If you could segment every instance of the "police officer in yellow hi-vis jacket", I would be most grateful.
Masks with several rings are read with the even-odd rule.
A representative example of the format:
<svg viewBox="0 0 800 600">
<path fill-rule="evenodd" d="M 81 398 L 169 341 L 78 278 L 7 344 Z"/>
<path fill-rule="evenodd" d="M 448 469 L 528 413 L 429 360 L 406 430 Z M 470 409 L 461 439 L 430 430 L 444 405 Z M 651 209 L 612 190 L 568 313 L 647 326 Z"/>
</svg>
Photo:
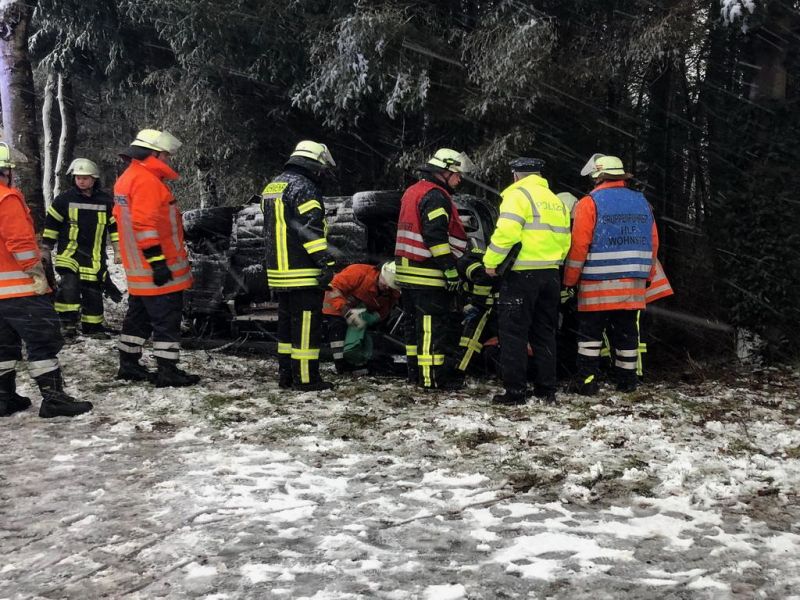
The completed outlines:
<svg viewBox="0 0 800 600">
<path fill-rule="evenodd" d="M 525 404 L 527 395 L 527 346 L 530 338 L 535 368 L 534 395 L 548 402 L 555 402 L 556 380 L 556 335 L 560 297 L 559 267 L 563 262 L 570 248 L 570 215 L 564 204 L 549 188 L 548 182 L 540 176 L 545 161 L 533 158 L 517 158 L 510 163 L 515 182 L 503 191 L 499 217 L 483 260 L 488 275 L 495 276 L 497 268 L 517 243 L 521 245 L 517 258 L 503 276 L 498 301 L 500 360 L 505 393 L 494 397 L 492 403 L 514 405 Z"/>
</svg>

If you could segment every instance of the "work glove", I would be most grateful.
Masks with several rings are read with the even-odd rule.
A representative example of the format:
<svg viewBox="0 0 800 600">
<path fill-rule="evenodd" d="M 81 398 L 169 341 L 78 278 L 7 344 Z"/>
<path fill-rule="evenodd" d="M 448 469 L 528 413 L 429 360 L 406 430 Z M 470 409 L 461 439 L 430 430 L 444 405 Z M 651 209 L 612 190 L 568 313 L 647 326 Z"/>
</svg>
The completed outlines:
<svg viewBox="0 0 800 600">
<path fill-rule="evenodd" d="M 444 271 L 445 281 L 445 287 L 448 292 L 455 292 L 459 289 L 461 281 L 458 274 L 457 270 L 455 268 L 451 268 Z"/>
<path fill-rule="evenodd" d="M 472 304 L 466 304 L 462 310 L 463 319 L 462 321 L 462 325 L 466 325 L 474 321 L 479 318 L 483 313 L 483 308 L 479 306 Z"/>
<path fill-rule="evenodd" d="M 25 273 L 33 279 L 33 283 L 34 293 L 37 295 L 43 295 L 48 293 L 50 289 L 43 265 L 39 262 L 25 271 Z"/>
<path fill-rule="evenodd" d="M 115 303 L 119 303 L 123 298 L 123 292 L 115 285 L 110 276 L 106 275 L 103 284 L 103 290 L 106 296 Z"/>
<path fill-rule="evenodd" d="M 321 267 L 321 272 L 317 279 L 319 288 L 320 287 L 323 289 L 327 289 L 335 274 L 335 267 L 333 263 L 327 264 Z"/>
<path fill-rule="evenodd" d="M 358 329 L 365 329 L 367 326 L 367 321 L 361 316 L 367 312 L 365 308 L 355 308 L 353 309 L 349 309 L 345 314 L 345 319 L 349 326 L 354 327 Z"/>
<path fill-rule="evenodd" d="M 114 255 L 114 264 L 118 264 L 116 265 L 122 264 L 122 259 L 119 244 L 118 242 L 112 242 L 112 246 Z"/>
<path fill-rule="evenodd" d="M 153 282 L 155 285 L 160 287 L 166 284 L 174 278 L 169 268 L 165 259 L 151 261 L 150 263 L 153 273 Z"/>
<path fill-rule="evenodd" d="M 565 304 L 575 297 L 576 293 L 576 287 L 568 287 L 561 290 L 560 295 L 560 303 Z"/>
</svg>

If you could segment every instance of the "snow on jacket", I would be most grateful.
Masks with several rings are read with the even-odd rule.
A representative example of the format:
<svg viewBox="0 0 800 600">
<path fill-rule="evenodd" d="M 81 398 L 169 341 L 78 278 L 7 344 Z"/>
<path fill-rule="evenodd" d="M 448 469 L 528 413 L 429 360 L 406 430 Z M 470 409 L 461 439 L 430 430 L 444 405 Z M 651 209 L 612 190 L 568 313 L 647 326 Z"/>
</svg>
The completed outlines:
<svg viewBox="0 0 800 600">
<path fill-rule="evenodd" d="M 73 187 L 57 196 L 47 211 L 43 237 L 44 243 L 52 248 L 57 243 L 58 253 L 55 259 L 55 267 L 68 269 L 78 274 L 83 281 L 101 281 L 106 270 L 106 243 L 109 236 L 112 242 L 118 241 L 116 221 L 113 215 L 113 199 L 108 193 L 100 189 L 92 189 L 90 196 L 84 195 L 77 187 Z"/>
<path fill-rule="evenodd" d="M 344 316 L 349 309 L 356 308 L 363 306 L 370 312 L 378 313 L 382 320 L 388 317 L 392 309 L 399 300 L 400 292 L 392 289 L 382 291 L 377 287 L 381 268 L 368 264 L 354 264 L 347 267 L 335 275 L 330 285 L 332 289 L 326 292 L 323 307 L 323 313 L 334 316 Z"/>
<path fill-rule="evenodd" d="M 178 174 L 164 162 L 154 156 L 150 156 L 143 160 L 132 160 L 128 167 L 117 180 L 114 187 L 115 204 L 113 213 L 117 222 L 122 259 L 128 282 L 128 287 L 130 295 L 162 295 L 188 289 L 192 284 L 192 277 L 184 242 L 182 217 L 175 199 L 165 181 L 178 179 Z M 159 248 L 174 278 L 163 286 L 157 286 L 153 283 L 151 267 L 145 255 L 150 255 Z"/>
<path fill-rule="evenodd" d="M 655 220 L 651 225 L 649 235 L 649 244 L 651 255 L 650 272 L 646 277 L 638 278 L 627 277 L 617 278 L 610 276 L 605 279 L 589 279 L 583 276 L 583 269 L 595 239 L 597 220 L 597 208 L 591 194 L 582 198 L 575 207 L 571 247 L 567 258 L 564 276 L 564 283 L 567 287 L 578 286 L 578 311 L 630 310 L 640 310 L 645 308 L 647 283 L 655 274 L 655 260 L 658 250 L 658 236 Z M 598 185 L 592 192 L 617 188 L 625 188 L 625 181 L 607 181 Z"/>
<path fill-rule="evenodd" d="M 22 194 L 19 190 L 0 184 L 0 300 L 35 295 L 33 281 L 24 271 L 36 265 L 41 259 L 40 251 L 37 242 L 32 217 Z"/>
</svg>

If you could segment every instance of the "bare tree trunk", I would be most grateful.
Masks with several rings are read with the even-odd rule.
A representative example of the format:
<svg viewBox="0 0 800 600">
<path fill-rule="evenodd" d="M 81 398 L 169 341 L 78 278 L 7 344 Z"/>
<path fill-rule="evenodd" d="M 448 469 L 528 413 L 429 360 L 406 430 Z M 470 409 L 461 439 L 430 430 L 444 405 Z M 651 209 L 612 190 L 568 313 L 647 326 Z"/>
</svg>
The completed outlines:
<svg viewBox="0 0 800 600">
<path fill-rule="evenodd" d="M 43 92 L 42 118 L 43 130 L 43 185 L 43 195 L 46 206 L 50 205 L 54 198 L 54 181 L 55 177 L 54 168 L 54 162 L 56 149 L 54 139 L 53 104 L 55 93 L 55 74 L 51 71 L 48 72 L 46 81 Z"/>
<path fill-rule="evenodd" d="M 58 88 L 57 95 L 61 120 L 61 130 L 55 168 L 56 176 L 54 194 L 59 194 L 62 188 L 61 182 L 69 163 L 73 157 L 75 145 L 77 127 L 74 100 L 71 82 L 66 75 L 59 73 L 58 78 Z"/>
<path fill-rule="evenodd" d="M 42 188 L 41 166 L 38 143 L 38 129 L 32 69 L 28 54 L 28 26 L 36 1 L 6 0 L 0 4 L 0 92 L 5 140 L 27 158 L 28 162 L 18 165 L 16 182 L 25 195 L 38 229 L 42 224 L 45 210 Z"/>
</svg>

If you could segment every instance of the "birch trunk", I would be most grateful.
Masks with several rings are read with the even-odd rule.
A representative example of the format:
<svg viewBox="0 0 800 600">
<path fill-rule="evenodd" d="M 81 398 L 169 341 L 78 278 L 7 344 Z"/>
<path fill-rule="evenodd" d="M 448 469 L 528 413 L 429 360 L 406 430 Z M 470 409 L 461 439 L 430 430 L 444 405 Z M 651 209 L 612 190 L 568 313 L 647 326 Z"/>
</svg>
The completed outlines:
<svg viewBox="0 0 800 600">
<path fill-rule="evenodd" d="M 61 184 L 64 179 L 65 172 L 73 158 L 77 128 L 74 101 L 71 82 L 68 77 L 59 72 L 57 96 L 61 121 L 61 129 L 55 168 L 56 177 L 55 181 L 54 192 L 57 196 L 64 188 Z"/>
<path fill-rule="evenodd" d="M 56 78 L 52 71 L 48 73 L 43 93 L 42 117 L 43 131 L 43 176 L 42 181 L 43 195 L 46 206 L 50 205 L 54 198 L 54 187 L 55 179 L 54 162 L 56 149 L 54 135 L 53 106 Z"/>
</svg>

